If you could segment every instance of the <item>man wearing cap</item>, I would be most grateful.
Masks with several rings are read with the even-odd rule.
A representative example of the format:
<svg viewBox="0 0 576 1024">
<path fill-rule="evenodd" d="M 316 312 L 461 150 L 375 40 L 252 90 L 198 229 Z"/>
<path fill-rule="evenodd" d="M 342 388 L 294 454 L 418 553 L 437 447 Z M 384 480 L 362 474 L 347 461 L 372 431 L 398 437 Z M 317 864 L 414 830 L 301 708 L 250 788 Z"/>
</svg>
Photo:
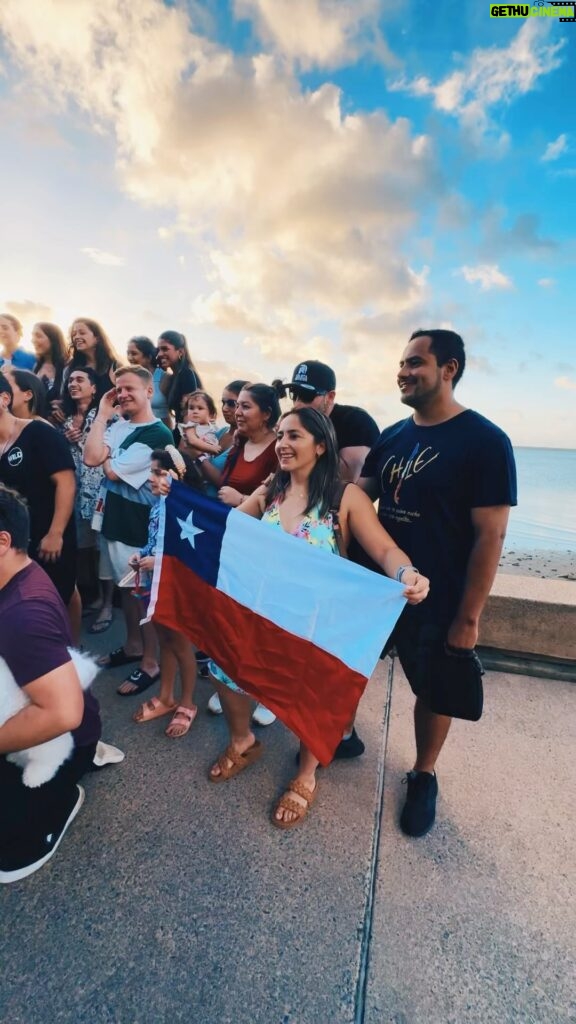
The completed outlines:
<svg viewBox="0 0 576 1024">
<path fill-rule="evenodd" d="M 461 688 L 471 683 L 466 669 L 477 641 L 479 620 L 497 570 L 510 507 L 516 504 L 516 480 L 514 458 L 509 438 L 495 424 L 455 401 L 454 390 L 466 367 L 463 338 L 449 329 L 415 330 L 401 357 L 397 378 L 401 402 L 413 409 L 413 415 L 386 428 L 366 460 L 359 483 L 372 499 L 379 498 L 379 520 L 398 545 L 408 552 L 415 566 L 431 580 L 430 595 L 417 609 L 405 608 L 388 644 L 394 644 L 416 699 L 414 713 L 416 756 L 413 770 L 408 772 L 406 802 L 399 821 L 403 832 L 412 837 L 424 836 L 434 824 L 438 788 L 435 766 L 452 722 L 451 716 L 432 711 L 431 666 L 441 666 L 444 680 L 448 671 Z"/>
<path fill-rule="evenodd" d="M 335 431 L 340 457 L 342 479 L 353 482 L 357 480 L 369 451 L 379 438 L 379 430 L 375 421 L 364 409 L 354 406 L 342 405 L 335 403 L 336 387 L 336 377 L 332 368 L 316 359 L 298 363 L 294 371 L 291 383 L 286 386 L 296 409 L 306 405 L 315 408 L 330 418 Z"/>
</svg>

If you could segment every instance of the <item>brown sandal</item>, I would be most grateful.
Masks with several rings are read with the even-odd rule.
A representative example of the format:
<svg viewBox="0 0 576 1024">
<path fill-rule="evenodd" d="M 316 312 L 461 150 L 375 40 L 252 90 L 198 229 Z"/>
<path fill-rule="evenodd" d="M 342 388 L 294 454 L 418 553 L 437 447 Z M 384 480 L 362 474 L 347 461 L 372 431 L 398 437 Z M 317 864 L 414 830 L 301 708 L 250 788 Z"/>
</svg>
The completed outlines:
<svg viewBox="0 0 576 1024">
<path fill-rule="evenodd" d="M 208 777 L 211 782 L 218 783 L 226 781 L 234 777 L 245 769 L 245 768 L 259 760 L 263 751 L 263 746 L 260 741 L 256 740 L 252 746 L 242 755 L 230 745 L 226 750 L 218 759 L 216 764 L 220 769 L 220 774 L 216 776 L 212 774 L 212 769 L 208 772 Z M 233 765 L 227 765 L 226 761 L 231 761 Z"/>
<path fill-rule="evenodd" d="M 285 792 L 275 805 L 271 817 L 272 824 L 277 828 L 285 830 L 295 827 L 303 821 L 307 814 L 316 797 L 318 789 L 318 781 L 313 791 L 296 778 L 289 783 Z M 280 809 L 285 809 L 290 811 L 298 816 L 291 821 L 279 820 L 275 818 L 276 812 Z M 296 794 L 301 797 L 306 801 L 306 805 L 301 804 L 290 797 L 291 792 Z"/>
</svg>

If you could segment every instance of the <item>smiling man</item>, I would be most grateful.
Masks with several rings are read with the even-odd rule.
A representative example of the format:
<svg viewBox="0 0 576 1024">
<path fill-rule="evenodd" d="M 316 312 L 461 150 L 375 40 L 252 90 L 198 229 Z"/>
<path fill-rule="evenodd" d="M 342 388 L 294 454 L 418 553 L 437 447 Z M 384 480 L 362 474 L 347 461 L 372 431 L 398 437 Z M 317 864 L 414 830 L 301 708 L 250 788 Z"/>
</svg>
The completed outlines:
<svg viewBox="0 0 576 1024">
<path fill-rule="evenodd" d="M 172 443 L 172 432 L 152 414 L 153 379 L 149 371 L 139 366 L 121 368 L 116 371 L 116 386 L 102 397 L 84 449 L 84 462 L 89 466 L 103 466 L 106 482 L 106 491 L 103 515 L 100 572 L 101 578 L 113 578 L 117 586 L 129 570 L 129 561 L 147 542 L 149 513 L 154 500 L 149 483 L 151 452 Z M 100 664 L 111 668 L 138 662 L 138 666 L 123 683 L 118 692 L 124 696 L 140 693 L 158 679 L 157 647 L 154 629 L 151 622 L 140 628 L 141 606 L 126 587 L 122 595 L 127 634 L 124 646 L 112 652 Z M 108 425 L 119 412 L 121 417 Z"/>
<path fill-rule="evenodd" d="M 295 409 L 307 406 L 314 408 L 328 416 L 335 431 L 340 459 L 341 478 L 354 483 L 358 478 L 366 457 L 371 448 L 378 439 L 379 429 L 372 417 L 361 407 L 336 404 L 336 378 L 333 368 L 317 360 L 310 360 L 299 364 L 295 367 L 291 383 L 284 386 L 290 395 Z"/>
<path fill-rule="evenodd" d="M 359 483 L 373 499 L 379 498 L 379 519 L 400 547 L 409 553 L 414 565 L 431 580 L 430 595 L 421 605 L 405 609 L 391 638 L 416 698 L 414 716 L 417 757 L 407 779 L 407 798 L 400 822 L 403 832 L 414 837 L 423 835 L 433 826 L 438 787 L 434 768 L 451 724 L 451 717 L 434 713 L 430 707 L 430 668 L 447 651 L 463 670 L 477 641 L 479 620 L 496 574 L 511 504 L 516 505 L 516 479 L 513 453 L 509 439 L 495 424 L 457 402 L 453 392 L 465 369 L 465 352 L 462 338 L 450 330 L 416 330 L 401 357 L 397 379 L 402 403 L 414 409 L 412 416 L 385 429 L 366 460 Z"/>
</svg>

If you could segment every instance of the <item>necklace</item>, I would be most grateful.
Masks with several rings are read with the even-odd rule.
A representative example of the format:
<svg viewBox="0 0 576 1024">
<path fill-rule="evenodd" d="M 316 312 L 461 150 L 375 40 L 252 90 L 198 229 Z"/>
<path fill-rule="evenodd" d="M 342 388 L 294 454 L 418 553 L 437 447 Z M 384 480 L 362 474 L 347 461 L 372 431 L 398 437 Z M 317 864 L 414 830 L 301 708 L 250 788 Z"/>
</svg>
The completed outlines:
<svg viewBox="0 0 576 1024">
<path fill-rule="evenodd" d="M 0 451 L 0 457 L 1 459 L 17 437 L 17 431 L 18 423 L 17 421 L 9 436 L 7 440 L 2 447 Z"/>
</svg>

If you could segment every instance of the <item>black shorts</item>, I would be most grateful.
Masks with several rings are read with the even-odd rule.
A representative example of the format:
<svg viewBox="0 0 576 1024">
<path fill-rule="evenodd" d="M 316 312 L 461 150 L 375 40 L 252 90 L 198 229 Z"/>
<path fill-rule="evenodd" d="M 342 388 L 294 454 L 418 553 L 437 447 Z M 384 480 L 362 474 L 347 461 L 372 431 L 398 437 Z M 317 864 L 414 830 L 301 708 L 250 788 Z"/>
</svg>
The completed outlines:
<svg viewBox="0 0 576 1024">
<path fill-rule="evenodd" d="M 64 543 L 61 554 L 58 560 L 54 562 L 47 562 L 39 558 L 36 550 L 30 550 L 30 557 L 34 559 L 46 573 L 53 583 L 65 605 L 70 602 L 76 585 L 77 567 L 77 551 L 76 544 Z"/>
<path fill-rule="evenodd" d="M 423 621 L 410 613 L 410 609 L 406 609 L 401 616 L 385 647 L 386 655 L 395 647 L 403 670 L 414 694 L 426 703 L 430 703 L 430 675 L 429 668 L 432 660 L 443 647 L 448 627 L 434 623 Z"/>
</svg>

